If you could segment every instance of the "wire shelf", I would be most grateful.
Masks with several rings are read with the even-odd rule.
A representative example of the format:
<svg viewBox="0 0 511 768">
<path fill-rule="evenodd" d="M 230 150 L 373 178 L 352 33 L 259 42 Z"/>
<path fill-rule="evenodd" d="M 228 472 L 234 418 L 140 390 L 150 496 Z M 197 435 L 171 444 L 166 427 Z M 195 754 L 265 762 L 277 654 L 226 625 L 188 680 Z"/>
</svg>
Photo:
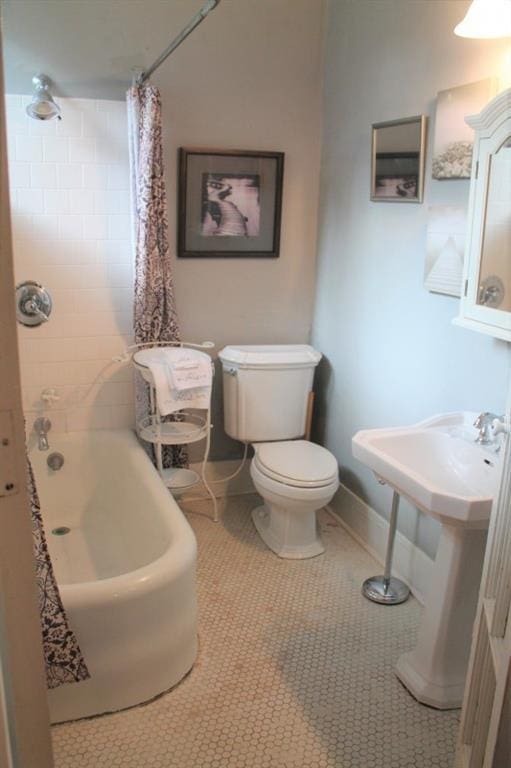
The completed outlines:
<svg viewBox="0 0 511 768">
<path fill-rule="evenodd" d="M 161 476 L 164 483 L 167 487 L 175 493 L 180 493 L 189 490 L 201 481 L 201 477 L 196 471 L 183 468 L 167 468 L 162 470 Z"/>
<path fill-rule="evenodd" d="M 197 350 L 211 349 L 215 346 L 211 341 L 198 344 L 183 342 L 155 342 L 136 344 L 128 348 L 122 359 L 129 359 L 128 355 L 132 352 L 131 359 L 134 366 L 149 385 L 149 414 L 137 422 L 137 432 L 140 438 L 154 445 L 157 469 L 163 482 L 172 494 L 177 496 L 202 482 L 213 504 L 213 521 L 218 522 L 219 517 L 216 497 L 207 480 L 205 470 L 210 450 L 211 426 L 211 407 L 210 403 L 211 391 L 206 406 L 193 408 L 184 404 L 182 409 L 173 414 L 173 420 L 162 420 L 159 414 L 157 403 L 154 379 L 148 364 L 155 351 L 165 352 L 167 348 L 189 348 Z M 202 440 L 206 441 L 201 473 L 185 468 L 171 467 L 163 468 L 163 445 L 185 445 Z M 200 356 L 209 361 L 208 356 L 201 352 Z M 210 361 L 213 375 L 214 369 L 212 361 Z"/>
<path fill-rule="evenodd" d="M 207 437 L 209 426 L 205 417 L 189 413 L 182 415 L 182 420 L 161 422 L 153 415 L 149 415 L 141 419 L 138 423 L 138 432 L 141 438 L 146 441 L 154 444 L 169 445 L 178 445 L 196 442 Z"/>
</svg>

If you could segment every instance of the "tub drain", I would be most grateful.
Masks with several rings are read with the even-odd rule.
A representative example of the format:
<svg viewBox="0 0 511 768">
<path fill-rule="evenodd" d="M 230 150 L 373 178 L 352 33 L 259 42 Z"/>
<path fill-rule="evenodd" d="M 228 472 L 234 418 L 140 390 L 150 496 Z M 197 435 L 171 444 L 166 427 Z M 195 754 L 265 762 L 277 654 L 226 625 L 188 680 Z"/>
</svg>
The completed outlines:
<svg viewBox="0 0 511 768">
<path fill-rule="evenodd" d="M 57 536 L 61 536 L 65 535 L 69 533 L 71 529 L 68 527 L 64 526 L 60 526 L 60 527 L 55 528 L 52 530 L 52 534 Z"/>
</svg>

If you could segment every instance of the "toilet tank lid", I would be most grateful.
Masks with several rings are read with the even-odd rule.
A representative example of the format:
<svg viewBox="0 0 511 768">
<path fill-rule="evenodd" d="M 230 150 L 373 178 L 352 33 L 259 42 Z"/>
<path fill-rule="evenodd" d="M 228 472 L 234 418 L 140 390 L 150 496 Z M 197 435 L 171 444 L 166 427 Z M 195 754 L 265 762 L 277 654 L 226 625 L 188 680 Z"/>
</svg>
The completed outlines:
<svg viewBox="0 0 511 768">
<path fill-rule="evenodd" d="M 300 344 L 291 344 L 287 345 L 230 345 L 223 348 L 219 353 L 220 360 L 224 363 L 235 365 L 240 368 L 291 367 L 315 367 L 321 359 L 322 355 L 311 346 Z"/>
</svg>

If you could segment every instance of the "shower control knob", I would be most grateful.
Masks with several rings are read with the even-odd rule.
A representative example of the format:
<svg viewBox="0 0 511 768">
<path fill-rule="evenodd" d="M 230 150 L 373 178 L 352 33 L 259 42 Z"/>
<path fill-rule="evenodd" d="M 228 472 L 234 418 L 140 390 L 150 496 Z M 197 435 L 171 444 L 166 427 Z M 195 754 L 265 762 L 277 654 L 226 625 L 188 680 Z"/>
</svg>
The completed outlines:
<svg viewBox="0 0 511 768">
<path fill-rule="evenodd" d="M 49 318 L 39 307 L 37 303 L 32 299 L 27 300 L 23 307 L 23 311 L 25 315 L 34 316 L 38 317 L 42 322 L 47 322 Z"/>
<path fill-rule="evenodd" d="M 33 281 L 26 281 L 16 286 L 16 314 L 18 322 L 25 326 L 38 326 L 48 321 L 52 310 L 52 300 L 47 290 L 41 285 Z"/>
</svg>

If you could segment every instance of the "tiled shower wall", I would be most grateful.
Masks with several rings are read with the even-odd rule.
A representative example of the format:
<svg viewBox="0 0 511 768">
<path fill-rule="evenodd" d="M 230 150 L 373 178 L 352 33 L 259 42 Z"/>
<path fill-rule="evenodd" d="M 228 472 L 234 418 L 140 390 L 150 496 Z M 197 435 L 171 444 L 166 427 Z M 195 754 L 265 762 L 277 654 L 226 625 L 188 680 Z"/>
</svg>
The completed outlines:
<svg viewBox="0 0 511 768">
<path fill-rule="evenodd" d="M 7 99 L 7 121 L 15 270 L 17 282 L 29 279 L 43 284 L 52 293 L 53 309 L 50 321 L 36 328 L 18 326 L 24 406 L 29 430 L 36 415 L 49 415 L 55 431 L 121 427 L 133 425 L 133 388 L 130 364 L 111 361 L 129 344 L 132 325 L 132 260 L 129 206 L 129 176 L 126 107 L 123 102 L 70 99 L 61 99 L 62 120 L 42 122 L 29 118 L 24 111 L 30 97 L 9 95 Z M 47 388 L 55 389 L 59 399 L 49 409 L 40 396 Z"/>
</svg>

